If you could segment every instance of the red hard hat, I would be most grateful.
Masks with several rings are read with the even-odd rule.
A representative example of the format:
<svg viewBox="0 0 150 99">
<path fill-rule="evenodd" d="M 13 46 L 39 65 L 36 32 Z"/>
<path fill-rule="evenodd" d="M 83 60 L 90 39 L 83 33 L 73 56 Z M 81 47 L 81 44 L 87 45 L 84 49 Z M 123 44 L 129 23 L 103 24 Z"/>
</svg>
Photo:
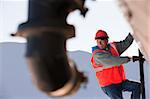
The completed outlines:
<svg viewBox="0 0 150 99">
<path fill-rule="evenodd" d="M 109 38 L 106 32 L 102 30 L 98 30 L 96 33 L 95 38 L 96 39 L 103 37 Z"/>
</svg>

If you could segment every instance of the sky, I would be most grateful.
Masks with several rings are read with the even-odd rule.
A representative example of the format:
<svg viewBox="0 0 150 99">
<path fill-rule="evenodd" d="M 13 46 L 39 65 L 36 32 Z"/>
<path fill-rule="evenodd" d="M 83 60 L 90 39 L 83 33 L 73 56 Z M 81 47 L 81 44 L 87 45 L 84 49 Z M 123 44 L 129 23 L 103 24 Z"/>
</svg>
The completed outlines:
<svg viewBox="0 0 150 99">
<path fill-rule="evenodd" d="M 119 41 L 125 39 L 129 32 L 133 32 L 129 25 L 125 19 L 118 6 L 116 0 L 101 0 L 93 1 L 87 0 L 85 6 L 89 8 L 89 10 L 85 18 L 81 16 L 79 11 L 77 10 L 69 14 L 67 21 L 70 24 L 74 25 L 76 30 L 76 37 L 71 39 L 67 40 L 67 49 L 70 51 L 80 50 L 90 52 L 91 54 L 91 47 L 97 44 L 96 43 L 94 39 L 94 38 L 96 31 L 100 29 L 105 30 L 108 34 L 110 38 L 109 40 L 110 42 L 115 41 Z M 26 21 L 27 19 L 28 8 L 28 4 L 27 0 L 1 0 L 0 3 L 0 42 L 13 42 L 24 43 L 27 41 L 23 38 L 17 37 L 10 37 L 10 34 L 17 31 L 17 25 L 21 23 Z M 134 42 L 128 50 L 124 53 L 123 52 L 123 56 L 126 55 L 128 56 L 137 55 L 138 51 L 138 47 L 136 43 Z"/>
</svg>

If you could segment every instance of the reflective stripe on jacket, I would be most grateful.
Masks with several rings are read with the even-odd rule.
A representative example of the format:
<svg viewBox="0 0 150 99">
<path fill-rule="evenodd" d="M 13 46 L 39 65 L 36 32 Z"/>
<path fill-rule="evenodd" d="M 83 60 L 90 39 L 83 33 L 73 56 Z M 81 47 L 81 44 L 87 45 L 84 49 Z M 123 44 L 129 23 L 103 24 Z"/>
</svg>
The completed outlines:
<svg viewBox="0 0 150 99">
<path fill-rule="evenodd" d="M 96 76 L 99 82 L 100 86 L 105 87 L 103 86 L 107 86 L 111 84 L 116 84 L 120 83 L 125 80 L 126 80 L 124 69 L 123 65 L 117 66 L 113 66 L 109 68 L 105 68 L 102 64 L 99 64 L 97 65 L 94 60 L 94 54 L 98 52 L 106 52 L 105 50 L 99 49 L 95 49 L 92 54 L 91 62 L 96 73 Z M 114 43 L 110 43 L 110 47 L 109 49 L 110 53 L 114 56 L 119 56 L 119 54 Z"/>
</svg>

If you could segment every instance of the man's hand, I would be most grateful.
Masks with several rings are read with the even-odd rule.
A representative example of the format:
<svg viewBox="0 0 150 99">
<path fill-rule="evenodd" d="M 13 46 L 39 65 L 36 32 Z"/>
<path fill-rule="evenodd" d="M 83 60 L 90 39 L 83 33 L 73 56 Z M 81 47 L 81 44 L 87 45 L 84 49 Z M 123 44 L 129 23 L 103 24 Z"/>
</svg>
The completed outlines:
<svg viewBox="0 0 150 99">
<path fill-rule="evenodd" d="M 126 56 L 130 59 L 128 60 L 131 61 L 133 60 L 133 57 L 131 56 Z"/>
</svg>

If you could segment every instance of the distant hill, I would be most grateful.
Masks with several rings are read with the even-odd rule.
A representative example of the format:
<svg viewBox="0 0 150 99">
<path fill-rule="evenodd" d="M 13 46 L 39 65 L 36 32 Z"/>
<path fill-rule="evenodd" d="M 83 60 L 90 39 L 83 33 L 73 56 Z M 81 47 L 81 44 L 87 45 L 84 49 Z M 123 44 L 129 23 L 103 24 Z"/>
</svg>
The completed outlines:
<svg viewBox="0 0 150 99">
<path fill-rule="evenodd" d="M 0 99 L 51 99 L 43 93 L 38 90 L 33 84 L 31 80 L 29 71 L 24 58 L 25 48 L 25 44 L 21 43 L 12 43 L 8 42 L 10 43 L 0 43 Z M 81 51 L 74 51 L 72 52 L 68 52 L 68 57 L 69 57 L 75 61 L 77 66 L 79 70 L 83 71 L 88 77 L 88 83 L 86 88 L 85 89 L 83 85 L 80 89 L 75 95 L 67 97 L 61 98 L 59 99 L 109 99 L 102 91 L 97 83 L 97 81 L 95 77 L 95 74 L 90 62 L 91 55 L 92 54 L 87 52 Z M 139 81 L 139 69 L 138 62 L 132 63 L 134 62 L 131 62 L 125 65 L 125 67 L 127 78 L 134 80 Z M 150 87 L 149 87 L 148 83 L 150 82 L 148 78 L 149 78 L 147 73 L 148 73 L 149 66 L 145 66 L 146 78 L 147 97 L 149 97 L 148 91 Z M 130 98 L 126 98 L 130 95 L 128 93 L 126 94 L 125 92 L 125 99 L 129 99 Z"/>
</svg>

